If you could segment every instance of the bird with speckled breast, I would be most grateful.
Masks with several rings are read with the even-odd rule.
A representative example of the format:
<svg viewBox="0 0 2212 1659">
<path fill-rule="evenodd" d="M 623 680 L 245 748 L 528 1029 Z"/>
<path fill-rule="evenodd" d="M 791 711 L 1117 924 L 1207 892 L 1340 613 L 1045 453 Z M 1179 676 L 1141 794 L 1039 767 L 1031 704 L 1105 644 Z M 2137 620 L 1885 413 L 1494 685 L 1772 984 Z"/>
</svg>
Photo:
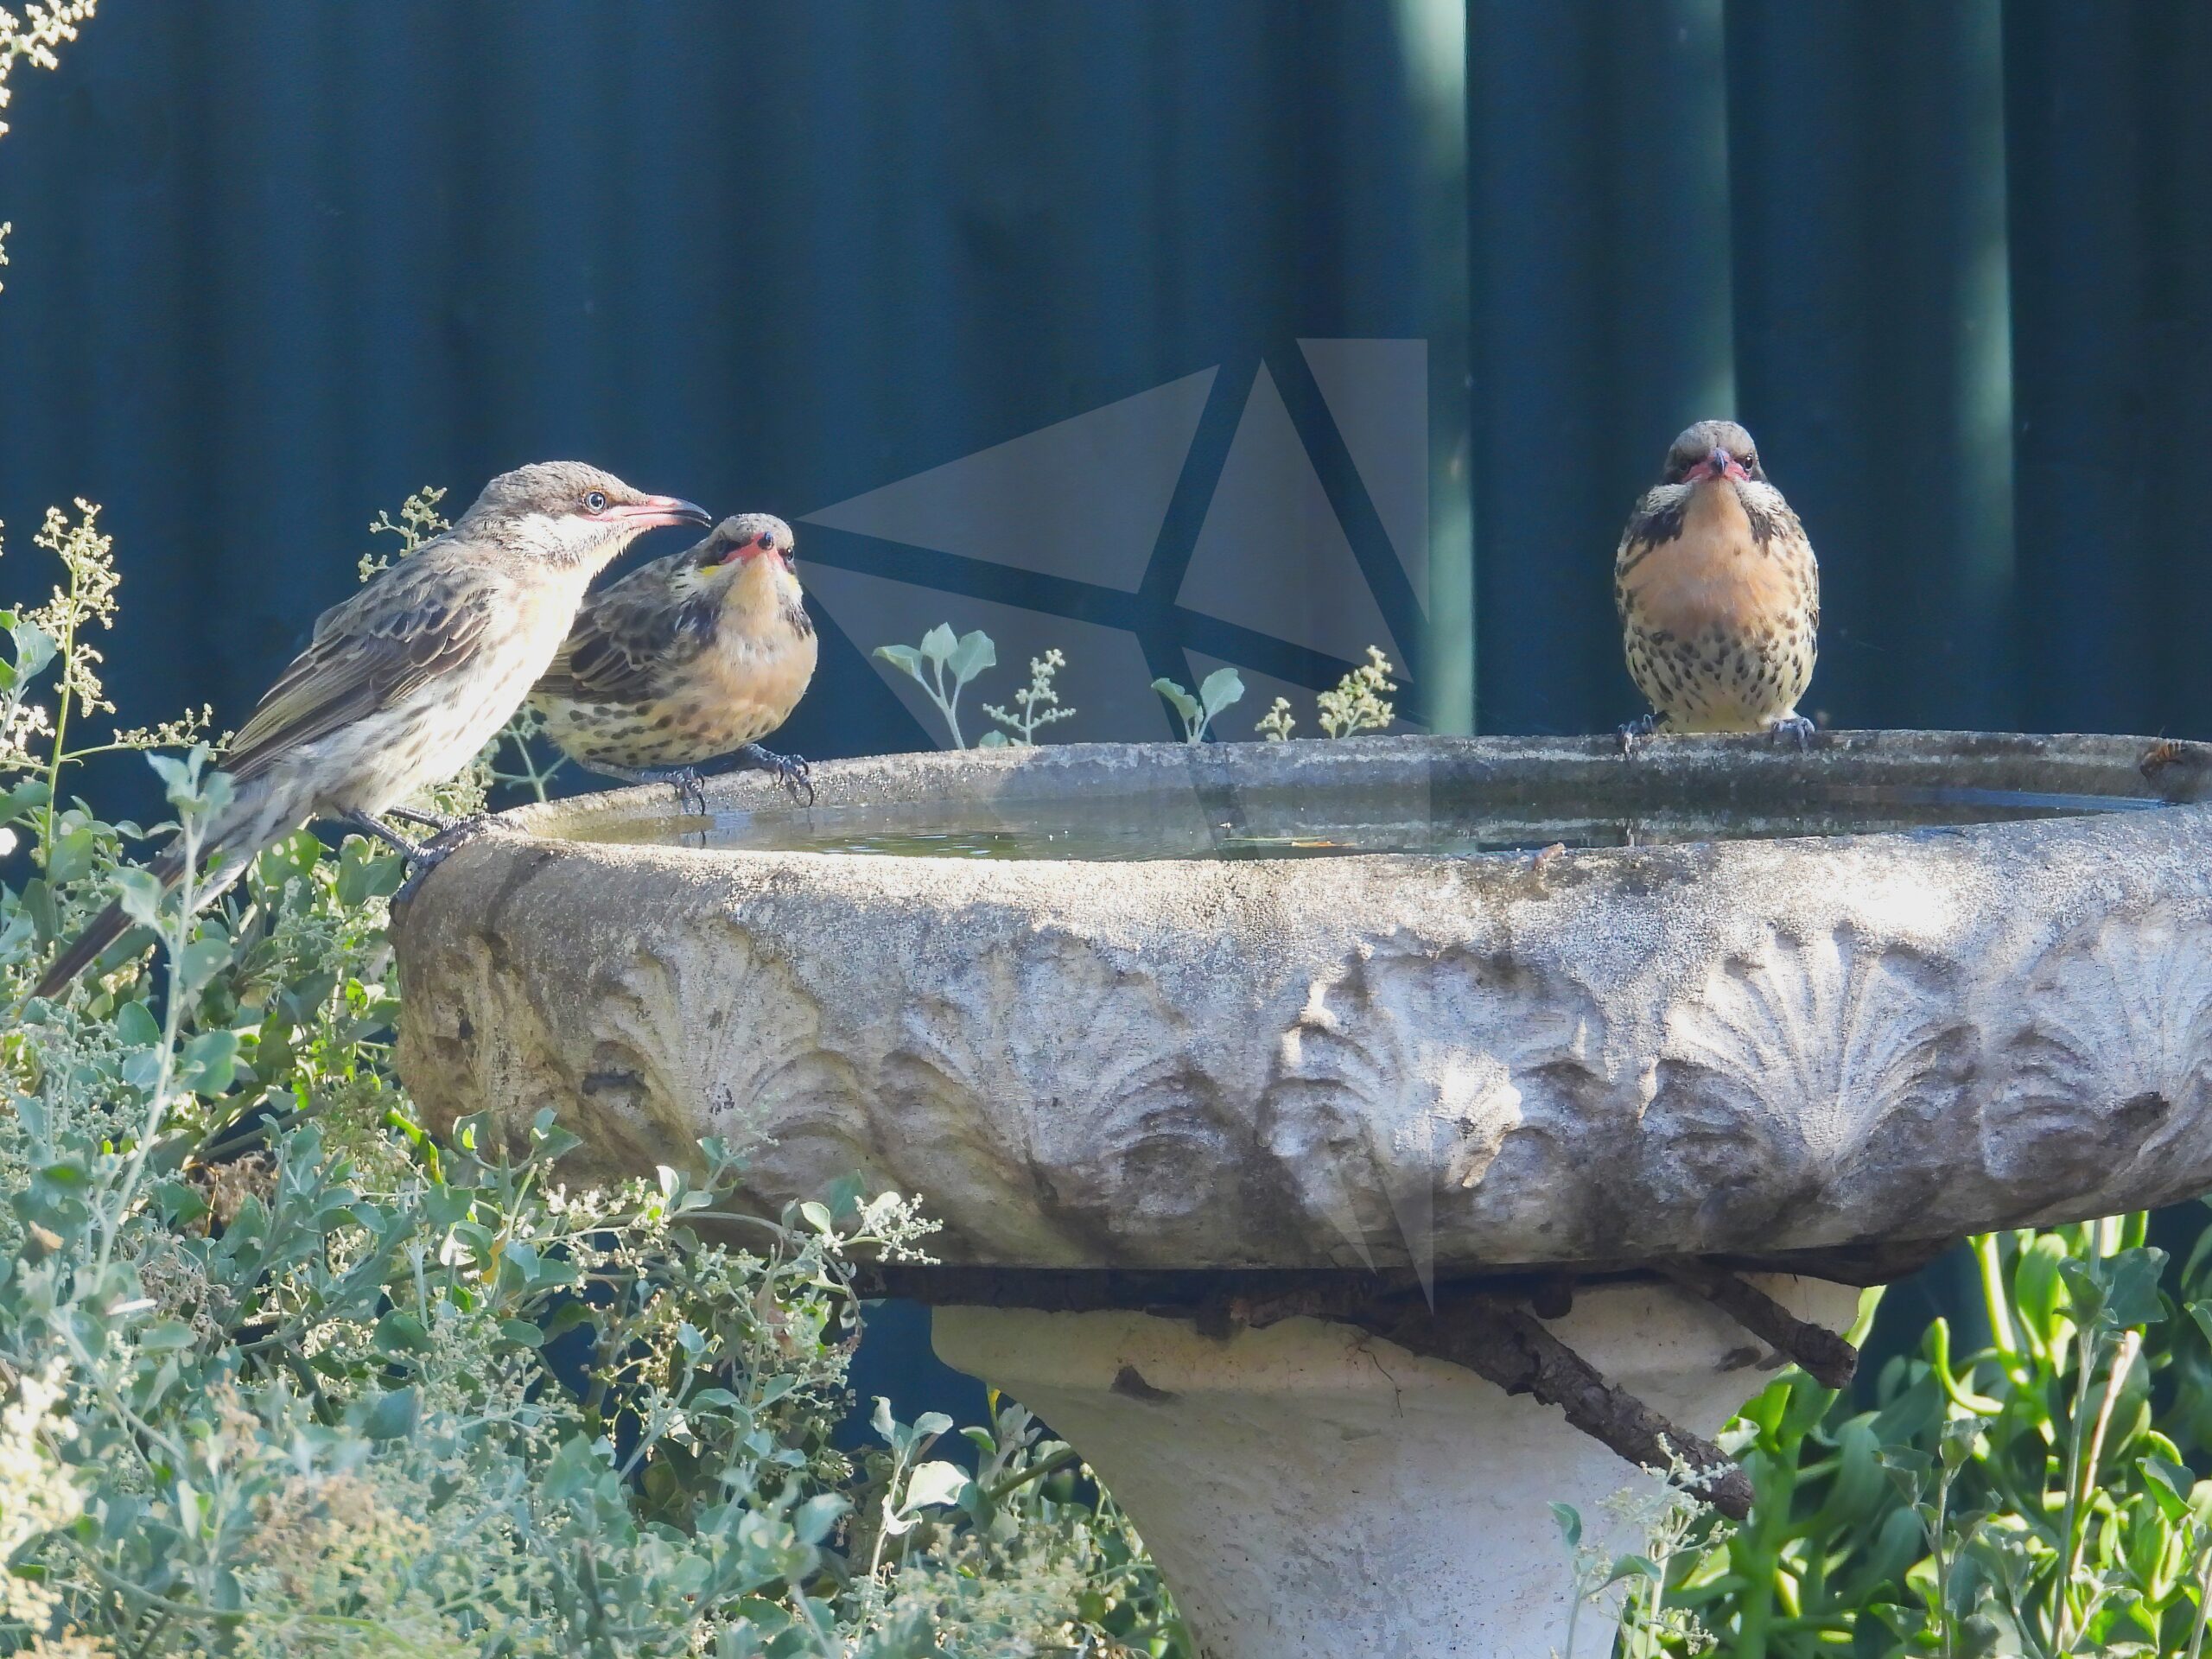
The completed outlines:
<svg viewBox="0 0 2212 1659">
<path fill-rule="evenodd" d="M 1702 421 L 1685 429 L 1670 446 L 1659 482 L 1637 502 L 1618 548 L 1614 585 L 1629 672 L 1655 711 L 1620 728 L 1624 753 L 1656 730 L 1674 733 L 1767 732 L 1805 747 L 1814 728 L 1796 709 L 1814 671 L 1819 618 L 1818 570 L 1812 547 L 1796 513 L 1767 477 L 1750 434 L 1732 421 Z"/>
<path fill-rule="evenodd" d="M 555 743 L 591 771 L 632 783 L 672 783 L 687 799 L 696 799 L 698 779 L 708 770 L 751 766 L 775 772 L 796 800 L 813 798 L 804 760 L 766 751 L 759 743 L 787 720 L 812 679 L 818 645 L 794 565 L 794 537 L 787 523 L 769 514 L 748 513 L 726 518 L 695 547 L 644 566 L 587 599 L 564 645 L 531 695 Z"/>
</svg>

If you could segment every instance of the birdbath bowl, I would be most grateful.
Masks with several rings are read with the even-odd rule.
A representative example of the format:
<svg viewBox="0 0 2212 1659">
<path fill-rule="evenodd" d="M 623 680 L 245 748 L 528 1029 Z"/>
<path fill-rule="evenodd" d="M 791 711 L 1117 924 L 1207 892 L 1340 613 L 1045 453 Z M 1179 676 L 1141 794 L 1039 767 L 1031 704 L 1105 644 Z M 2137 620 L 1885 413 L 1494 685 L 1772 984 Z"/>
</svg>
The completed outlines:
<svg viewBox="0 0 2212 1659">
<path fill-rule="evenodd" d="M 817 766 L 811 812 L 756 774 L 714 782 L 701 817 L 658 788 L 521 810 L 442 867 L 398 921 L 404 1078 L 436 1122 L 484 1110 L 518 1129 L 549 1104 L 582 1140 L 569 1179 L 619 1178 L 688 1159 L 706 1134 L 755 1142 L 747 1197 L 771 1211 L 849 1175 L 922 1197 L 938 1264 L 883 1270 L 880 1288 L 931 1302 L 939 1353 L 1017 1396 L 1075 1445 L 1132 1514 L 1213 1659 L 1541 1656 L 1564 1632 L 1571 1573 L 1548 1503 L 1596 1504 L 1638 1477 L 1618 1459 L 1699 1447 L 1788 1354 L 1833 1367 L 1860 1286 L 1905 1272 L 1964 1234 L 2157 1205 L 2212 1186 L 2212 813 L 2145 798 L 2139 739 L 1839 732 L 1800 753 L 1757 738 L 1659 739 L 1627 761 L 1609 741 L 1412 738 L 1197 747 L 1084 745 L 883 757 Z"/>
</svg>

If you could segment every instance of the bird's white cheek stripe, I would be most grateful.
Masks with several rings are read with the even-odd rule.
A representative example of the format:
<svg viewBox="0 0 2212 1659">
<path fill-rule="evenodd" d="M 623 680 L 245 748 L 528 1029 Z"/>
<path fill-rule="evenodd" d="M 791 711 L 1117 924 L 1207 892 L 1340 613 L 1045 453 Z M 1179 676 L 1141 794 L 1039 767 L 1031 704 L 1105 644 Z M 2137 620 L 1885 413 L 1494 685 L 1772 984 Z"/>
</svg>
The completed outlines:
<svg viewBox="0 0 2212 1659">
<path fill-rule="evenodd" d="M 629 528 L 575 514 L 533 513 L 521 519 L 518 527 L 522 538 L 530 545 L 574 555 L 592 552 Z"/>
</svg>

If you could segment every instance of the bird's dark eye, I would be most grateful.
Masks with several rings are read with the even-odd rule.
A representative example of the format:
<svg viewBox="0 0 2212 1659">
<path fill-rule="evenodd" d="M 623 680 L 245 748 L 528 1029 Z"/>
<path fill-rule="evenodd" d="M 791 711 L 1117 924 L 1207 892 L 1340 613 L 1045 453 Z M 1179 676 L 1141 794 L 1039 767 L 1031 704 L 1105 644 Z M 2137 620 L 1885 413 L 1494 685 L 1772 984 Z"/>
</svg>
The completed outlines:
<svg viewBox="0 0 2212 1659">
<path fill-rule="evenodd" d="M 602 492 L 594 489 L 585 493 L 582 498 L 582 503 L 587 512 L 595 514 L 604 512 L 608 504 L 607 495 Z"/>
</svg>

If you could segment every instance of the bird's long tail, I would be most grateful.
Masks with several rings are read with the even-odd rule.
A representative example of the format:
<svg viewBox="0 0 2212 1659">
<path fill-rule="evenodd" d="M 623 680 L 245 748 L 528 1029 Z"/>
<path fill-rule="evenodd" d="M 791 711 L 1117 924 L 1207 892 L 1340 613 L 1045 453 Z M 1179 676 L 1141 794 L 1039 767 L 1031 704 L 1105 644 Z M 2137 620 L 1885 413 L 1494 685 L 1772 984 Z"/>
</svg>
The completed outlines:
<svg viewBox="0 0 2212 1659">
<path fill-rule="evenodd" d="M 42 998 L 54 998 L 135 925 L 118 899 L 105 906 L 45 972 L 31 995 Z M 241 878 L 252 862 L 252 851 L 241 858 L 235 849 L 209 848 L 207 856 L 226 852 L 219 868 L 205 874 L 194 896 L 196 908 L 206 906 Z M 172 846 L 146 867 L 159 882 L 165 896 L 175 888 L 184 874 L 184 857 L 181 846 Z"/>
<path fill-rule="evenodd" d="M 55 997 L 133 925 L 119 899 L 107 905 L 48 968 L 31 994 L 38 998 Z M 181 878 L 184 860 L 180 849 L 173 848 L 158 856 L 149 868 L 167 894 Z"/>
</svg>

